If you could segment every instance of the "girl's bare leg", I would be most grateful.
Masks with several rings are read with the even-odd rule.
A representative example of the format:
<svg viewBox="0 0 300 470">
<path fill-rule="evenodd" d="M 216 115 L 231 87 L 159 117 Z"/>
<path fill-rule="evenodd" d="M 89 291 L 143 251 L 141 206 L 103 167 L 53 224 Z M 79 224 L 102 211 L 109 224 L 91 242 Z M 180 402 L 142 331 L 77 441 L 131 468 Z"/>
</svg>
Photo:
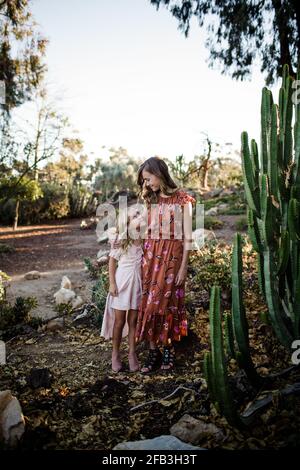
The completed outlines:
<svg viewBox="0 0 300 470">
<path fill-rule="evenodd" d="M 113 330 L 113 336 L 112 341 L 113 345 L 112 354 L 112 370 L 115 372 L 119 372 L 122 367 L 120 356 L 120 346 L 122 339 L 122 334 L 125 323 L 126 317 L 126 311 L 114 309 L 115 317 L 114 325 Z"/>
<path fill-rule="evenodd" d="M 128 358 L 130 371 L 134 372 L 138 370 L 139 370 L 139 363 L 136 354 L 136 350 L 135 331 L 137 322 L 138 310 L 131 310 L 133 309 L 129 310 L 127 319 L 129 330 L 128 338 L 129 350 Z"/>
</svg>

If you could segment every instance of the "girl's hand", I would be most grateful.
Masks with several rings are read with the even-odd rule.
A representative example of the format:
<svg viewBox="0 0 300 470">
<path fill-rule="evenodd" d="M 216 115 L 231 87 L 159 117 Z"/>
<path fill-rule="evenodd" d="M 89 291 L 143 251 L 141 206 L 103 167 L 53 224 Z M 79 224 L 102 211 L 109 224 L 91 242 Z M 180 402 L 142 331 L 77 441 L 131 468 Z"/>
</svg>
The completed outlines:
<svg viewBox="0 0 300 470">
<path fill-rule="evenodd" d="M 187 276 L 187 268 L 185 267 L 180 267 L 180 268 L 175 279 L 175 285 L 178 286 L 183 285 L 185 281 Z"/>
<path fill-rule="evenodd" d="M 109 292 L 113 297 L 118 296 L 118 294 L 117 285 L 114 283 L 113 283 L 109 285 Z"/>
</svg>

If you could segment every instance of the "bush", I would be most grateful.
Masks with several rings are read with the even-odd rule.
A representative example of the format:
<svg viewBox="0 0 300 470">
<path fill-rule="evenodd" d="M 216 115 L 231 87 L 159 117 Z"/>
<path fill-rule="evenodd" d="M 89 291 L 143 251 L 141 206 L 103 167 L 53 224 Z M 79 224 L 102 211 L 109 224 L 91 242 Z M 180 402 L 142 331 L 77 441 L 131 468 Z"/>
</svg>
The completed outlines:
<svg viewBox="0 0 300 470">
<path fill-rule="evenodd" d="M 245 217 L 240 217 L 235 223 L 235 227 L 237 231 L 243 231 L 247 230 L 248 226 L 247 218 Z"/>
<path fill-rule="evenodd" d="M 101 267 L 101 271 L 100 272 L 99 277 L 92 290 L 92 302 L 94 302 L 97 308 L 96 319 L 97 325 L 101 328 L 104 310 L 105 309 L 106 301 L 107 296 L 109 287 L 109 280 L 108 269 L 107 265 Z"/>
<path fill-rule="evenodd" d="M 15 248 L 12 247 L 6 244 L 0 243 L 0 254 L 3 253 L 13 253 L 15 252 Z"/>
<path fill-rule="evenodd" d="M 28 324 L 30 326 L 32 320 L 29 315 L 30 311 L 37 306 L 37 299 L 33 297 L 29 297 L 25 298 L 21 297 L 17 297 L 14 305 L 10 305 L 5 298 L 0 302 L 0 339 L 6 340 L 15 335 L 20 333 L 24 324 Z M 35 322 L 31 325 L 34 326 Z"/>
<path fill-rule="evenodd" d="M 203 290 L 210 292 L 211 287 L 216 284 L 222 288 L 220 289 L 228 290 L 231 285 L 231 246 L 221 244 L 214 240 L 207 242 L 199 252 L 191 255 L 190 267 L 193 274 L 191 282 L 192 286 L 192 291 Z"/>
<path fill-rule="evenodd" d="M 5 301 L 6 295 L 6 284 L 10 279 L 10 278 L 7 274 L 0 270 L 0 306 L 1 308 L 1 303 Z M 0 309 L 0 313 L 1 315 L 1 311 Z"/>
<path fill-rule="evenodd" d="M 205 229 L 210 230 L 219 229 L 223 227 L 224 223 L 216 217 L 210 216 L 205 216 L 204 219 L 204 227 Z"/>
</svg>

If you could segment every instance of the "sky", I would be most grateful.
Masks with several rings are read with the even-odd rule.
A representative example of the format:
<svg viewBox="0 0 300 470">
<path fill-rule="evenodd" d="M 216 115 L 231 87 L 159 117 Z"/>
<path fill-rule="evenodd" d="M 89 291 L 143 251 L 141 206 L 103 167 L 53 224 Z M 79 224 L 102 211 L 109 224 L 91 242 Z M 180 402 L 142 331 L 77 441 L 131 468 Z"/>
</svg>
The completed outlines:
<svg viewBox="0 0 300 470">
<path fill-rule="evenodd" d="M 49 40 L 46 62 L 49 70 L 47 78 L 52 95 L 59 96 L 57 107 L 67 114 L 79 137 L 83 139 L 87 152 L 94 158 L 104 155 L 108 148 L 123 146 L 134 157 L 147 158 L 154 155 L 174 159 L 176 155 L 184 154 L 188 160 L 203 151 L 204 132 L 214 141 L 221 144 L 232 143 L 234 148 L 240 150 L 240 132 L 247 130 L 250 136 L 259 139 L 260 100 L 264 79 L 257 67 L 254 71 L 251 81 L 238 82 L 208 67 L 207 60 L 210 52 L 204 47 L 206 32 L 194 24 L 188 39 L 179 31 L 176 19 L 163 7 L 158 11 L 146 0 L 33 0 L 32 11 L 41 31 Z"/>
</svg>

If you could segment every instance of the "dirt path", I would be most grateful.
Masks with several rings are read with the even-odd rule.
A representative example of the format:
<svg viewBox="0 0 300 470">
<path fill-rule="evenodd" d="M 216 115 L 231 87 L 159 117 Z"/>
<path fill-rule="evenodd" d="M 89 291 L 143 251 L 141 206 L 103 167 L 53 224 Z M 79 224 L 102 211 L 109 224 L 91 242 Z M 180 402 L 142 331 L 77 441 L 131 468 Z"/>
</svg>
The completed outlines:
<svg viewBox="0 0 300 470">
<path fill-rule="evenodd" d="M 14 232 L 8 227 L 0 227 L 0 243 L 5 243 L 15 249 L 14 253 L 0 254 L 0 269 L 11 276 L 11 281 L 7 291 L 9 301 L 13 301 L 18 296 L 35 296 L 38 301 L 38 307 L 33 311 L 33 315 L 48 318 L 55 315 L 54 308 L 55 302 L 53 295 L 60 287 L 62 277 L 66 274 L 72 283 L 72 287 L 76 294 L 81 296 L 85 302 L 90 301 L 91 295 L 92 282 L 85 270 L 84 257 L 95 259 L 96 255 L 100 248 L 97 242 L 95 230 L 80 230 L 81 219 L 70 219 L 72 220 L 56 221 L 48 224 L 20 227 Z M 36 269 L 41 275 L 40 279 L 26 280 L 23 274 Z"/>
</svg>

